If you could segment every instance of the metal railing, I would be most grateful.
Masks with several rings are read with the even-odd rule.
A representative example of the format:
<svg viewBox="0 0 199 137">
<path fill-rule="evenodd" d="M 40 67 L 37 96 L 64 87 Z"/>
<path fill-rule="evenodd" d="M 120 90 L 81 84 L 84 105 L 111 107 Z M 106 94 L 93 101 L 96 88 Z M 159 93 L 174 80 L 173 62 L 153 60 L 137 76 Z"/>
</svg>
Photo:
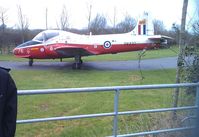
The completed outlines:
<svg viewBox="0 0 199 137">
<path fill-rule="evenodd" d="M 90 114 L 82 115 L 66 116 L 58 117 L 42 118 L 38 118 L 21 120 L 17 120 L 17 124 L 33 123 L 40 122 L 54 121 L 63 120 L 71 120 L 76 119 L 91 118 L 104 117 L 113 116 L 113 131 L 112 136 L 117 137 L 121 137 L 140 136 L 152 134 L 153 135 L 163 133 L 172 132 L 176 132 L 184 130 L 188 130 L 195 129 L 199 127 L 199 83 L 182 83 L 180 84 L 166 84 L 146 85 L 122 86 L 102 87 L 77 88 L 56 89 L 48 89 L 42 90 L 44 89 L 38 90 L 20 90 L 18 91 L 18 95 L 22 96 L 23 95 L 28 95 L 49 94 L 55 94 L 72 93 L 93 92 L 115 92 L 114 101 L 114 112 L 104 113 Z M 127 111 L 119 112 L 118 109 L 120 92 L 126 90 L 140 90 L 147 89 L 145 90 L 154 89 L 175 88 L 181 88 L 184 87 L 196 87 L 196 98 L 195 105 L 193 106 L 188 106 L 171 108 L 167 108 L 153 109 L 147 110 Z M 192 126 L 188 127 L 174 128 L 168 129 L 164 129 L 153 131 L 142 132 L 129 134 L 118 135 L 118 116 L 121 115 L 129 115 L 136 114 L 149 113 L 162 112 L 173 111 L 177 111 L 180 110 L 195 110 L 196 112 L 196 124 Z M 194 131 L 198 132 L 197 130 Z"/>
</svg>

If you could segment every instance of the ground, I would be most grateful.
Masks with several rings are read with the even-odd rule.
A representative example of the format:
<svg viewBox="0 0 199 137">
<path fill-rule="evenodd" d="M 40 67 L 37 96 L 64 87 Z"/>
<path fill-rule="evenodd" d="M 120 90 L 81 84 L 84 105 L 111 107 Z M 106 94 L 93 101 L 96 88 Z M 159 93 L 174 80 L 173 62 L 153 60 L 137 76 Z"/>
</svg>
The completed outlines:
<svg viewBox="0 0 199 137">
<path fill-rule="evenodd" d="M 91 70 L 89 69 L 96 70 L 139 70 L 139 64 L 138 60 L 134 60 L 130 61 L 94 61 L 84 62 L 82 66 L 82 69 L 85 70 Z M 1 61 L 1 66 L 4 67 L 13 69 L 18 70 L 27 70 L 25 69 L 32 70 L 43 70 L 52 69 L 56 70 L 63 69 L 71 69 L 72 63 L 73 62 L 35 62 L 33 66 L 31 67 L 29 67 L 27 62 L 7 61 Z M 165 57 L 167 58 L 149 59 L 141 60 L 141 66 L 140 66 L 142 70 L 152 70 L 165 69 L 176 68 L 177 57 Z"/>
</svg>

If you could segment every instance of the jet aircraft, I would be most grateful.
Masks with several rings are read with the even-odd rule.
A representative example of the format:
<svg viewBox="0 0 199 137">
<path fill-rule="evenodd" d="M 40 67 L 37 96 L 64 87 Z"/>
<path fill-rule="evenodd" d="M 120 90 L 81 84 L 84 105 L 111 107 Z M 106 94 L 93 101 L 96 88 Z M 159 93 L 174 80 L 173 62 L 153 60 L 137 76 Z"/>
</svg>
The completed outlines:
<svg viewBox="0 0 199 137">
<path fill-rule="evenodd" d="M 93 35 L 82 35 L 60 30 L 46 30 L 41 32 L 37 35 L 31 40 L 24 43 L 16 47 L 13 52 L 16 57 L 25 58 L 29 58 L 29 66 L 33 66 L 33 59 L 40 59 L 73 58 L 75 59 L 73 66 L 74 69 L 80 69 L 83 62 L 81 57 L 86 56 L 106 54 L 113 54 L 123 52 L 134 51 L 153 48 L 158 47 L 163 43 L 167 42 L 167 39 L 171 39 L 170 37 L 159 35 L 154 35 L 153 27 L 150 29 L 149 24 L 147 18 L 143 18 L 138 21 L 136 27 L 131 32 L 120 34 Z"/>
</svg>

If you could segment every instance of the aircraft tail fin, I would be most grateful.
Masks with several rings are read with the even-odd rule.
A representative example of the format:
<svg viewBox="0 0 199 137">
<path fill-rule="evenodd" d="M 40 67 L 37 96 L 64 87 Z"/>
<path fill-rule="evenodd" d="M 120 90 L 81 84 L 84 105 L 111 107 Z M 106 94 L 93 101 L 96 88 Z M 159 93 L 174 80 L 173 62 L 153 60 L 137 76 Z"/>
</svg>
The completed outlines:
<svg viewBox="0 0 199 137">
<path fill-rule="evenodd" d="M 154 35 L 154 29 L 152 19 L 147 12 L 144 12 L 143 16 L 139 19 L 135 28 L 132 32 L 135 34 L 133 35 Z"/>
</svg>

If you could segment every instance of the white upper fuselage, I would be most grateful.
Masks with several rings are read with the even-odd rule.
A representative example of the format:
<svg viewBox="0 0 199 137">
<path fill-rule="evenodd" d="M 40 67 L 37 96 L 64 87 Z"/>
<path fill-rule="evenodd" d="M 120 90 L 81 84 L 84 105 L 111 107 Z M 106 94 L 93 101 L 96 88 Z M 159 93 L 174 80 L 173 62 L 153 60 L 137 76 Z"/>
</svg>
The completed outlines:
<svg viewBox="0 0 199 137">
<path fill-rule="evenodd" d="M 53 38 L 46 41 L 45 44 L 62 43 L 69 44 L 77 44 L 77 43 L 81 45 L 103 45 L 105 41 L 110 41 L 112 45 L 123 44 L 138 44 L 151 43 L 155 43 L 149 39 L 148 40 L 148 36 L 144 35 L 137 35 L 130 33 L 119 34 L 115 34 L 97 35 L 81 35 L 68 32 L 63 31 L 59 31 L 59 35 Z"/>
</svg>

